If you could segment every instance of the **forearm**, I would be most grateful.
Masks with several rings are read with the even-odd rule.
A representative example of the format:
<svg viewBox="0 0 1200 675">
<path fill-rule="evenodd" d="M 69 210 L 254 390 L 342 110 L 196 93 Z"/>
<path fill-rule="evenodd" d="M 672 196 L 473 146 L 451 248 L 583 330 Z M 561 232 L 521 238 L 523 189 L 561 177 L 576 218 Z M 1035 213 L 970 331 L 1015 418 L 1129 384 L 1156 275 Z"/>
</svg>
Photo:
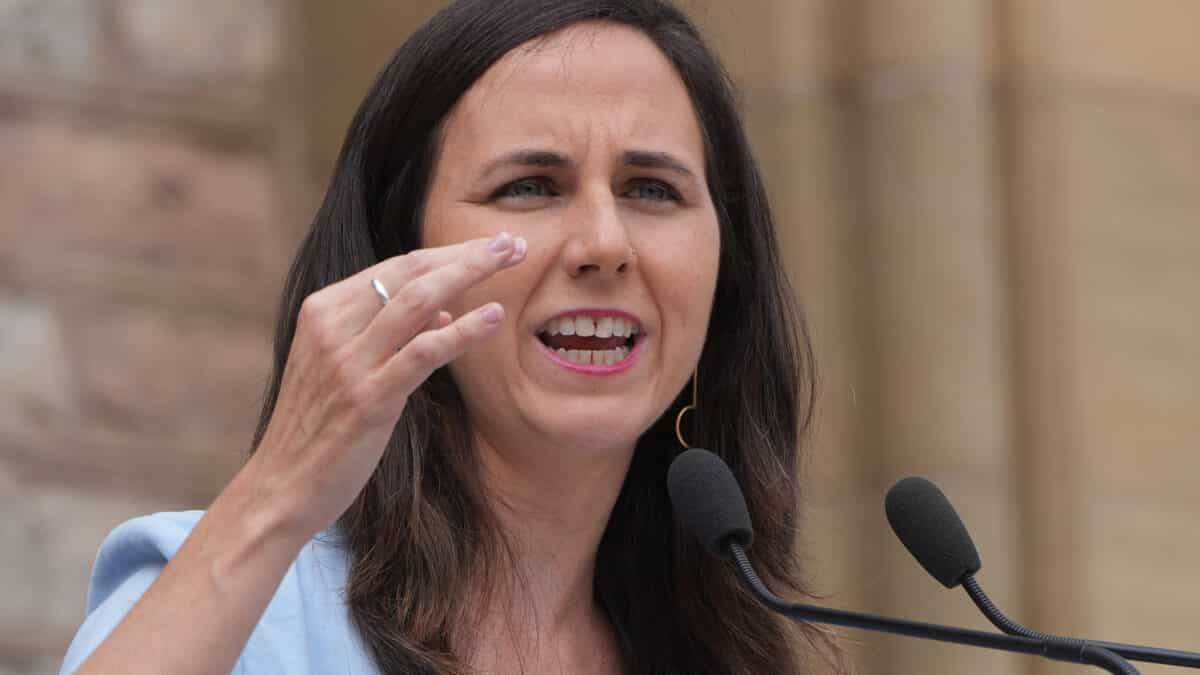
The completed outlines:
<svg viewBox="0 0 1200 675">
<path fill-rule="evenodd" d="M 493 301 L 454 318 L 441 309 L 472 286 L 525 259 L 527 242 L 504 234 L 392 257 L 307 296 L 295 316 L 296 326 L 271 419 L 256 452 L 194 528 L 182 546 L 117 627 L 76 672 L 84 675 L 145 673 L 181 675 L 229 674 L 289 567 L 312 536 L 332 524 L 352 504 L 377 468 L 409 396 L 431 373 L 495 333 L 504 318 L 504 309 Z M 364 290 L 374 286 L 396 289 L 398 303 Z"/>
<path fill-rule="evenodd" d="M 253 458 L 222 492 L 157 579 L 116 628 L 76 672 L 82 675 L 160 673 L 187 675 L 227 674 L 232 670 L 252 632 L 294 559 L 310 536 L 287 517 L 288 509 L 265 491 Z"/>
</svg>

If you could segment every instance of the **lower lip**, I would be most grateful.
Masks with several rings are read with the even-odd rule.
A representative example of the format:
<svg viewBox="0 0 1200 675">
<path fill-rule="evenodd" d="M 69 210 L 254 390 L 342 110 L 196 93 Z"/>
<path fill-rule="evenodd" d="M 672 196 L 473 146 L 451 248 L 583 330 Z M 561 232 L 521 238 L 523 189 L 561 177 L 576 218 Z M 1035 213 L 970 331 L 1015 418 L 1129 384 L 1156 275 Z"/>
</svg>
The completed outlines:
<svg viewBox="0 0 1200 675">
<path fill-rule="evenodd" d="M 635 340 L 633 347 L 628 355 L 622 360 L 610 365 L 581 364 L 570 361 L 542 342 L 538 337 L 533 338 L 541 348 L 544 354 L 555 363 L 568 370 L 582 374 L 596 376 L 614 375 L 626 371 L 634 365 L 640 355 L 645 340 L 641 337 Z"/>
</svg>

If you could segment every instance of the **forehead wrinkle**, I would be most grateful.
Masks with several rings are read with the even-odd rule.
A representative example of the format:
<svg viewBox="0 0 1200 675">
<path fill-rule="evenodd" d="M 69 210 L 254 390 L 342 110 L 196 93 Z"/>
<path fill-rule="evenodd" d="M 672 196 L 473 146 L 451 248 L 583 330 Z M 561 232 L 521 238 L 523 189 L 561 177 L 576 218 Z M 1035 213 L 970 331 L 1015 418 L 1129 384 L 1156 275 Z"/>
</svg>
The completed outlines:
<svg viewBox="0 0 1200 675">
<path fill-rule="evenodd" d="M 505 107 L 511 95 L 519 91 L 519 87 L 511 86 L 514 79 L 530 68 L 529 62 L 547 51 L 560 48 L 554 39 L 570 28 L 560 32 L 539 36 L 510 50 L 488 69 L 469 89 L 452 111 L 451 116 L 462 110 L 469 110 L 468 114 L 473 117 L 477 115 L 480 121 L 494 119 L 499 116 L 488 112 Z M 560 72 L 562 80 L 562 92 L 566 93 L 571 80 L 566 62 L 568 55 L 564 53 Z M 550 136 L 556 138 L 563 135 L 552 130 Z M 532 106 L 525 107 L 532 110 Z"/>
<path fill-rule="evenodd" d="M 554 107 L 558 100 L 552 95 L 547 99 L 555 114 L 545 113 L 540 101 L 530 102 L 516 101 L 513 97 L 521 97 L 520 87 L 508 86 L 528 65 L 528 60 L 544 50 L 540 47 L 521 48 L 521 53 L 509 53 L 513 58 L 491 74 L 464 98 L 461 106 L 471 128 L 500 123 L 508 125 L 513 134 L 502 142 L 507 146 L 562 148 L 580 146 L 580 140 L 590 137 L 591 115 L 572 114 L 582 106 L 572 105 L 564 115 L 561 109 Z M 563 87 L 558 93 L 566 96 L 570 78 L 565 68 L 561 73 Z M 581 161 L 576 152 L 563 152 L 572 159 Z"/>
</svg>

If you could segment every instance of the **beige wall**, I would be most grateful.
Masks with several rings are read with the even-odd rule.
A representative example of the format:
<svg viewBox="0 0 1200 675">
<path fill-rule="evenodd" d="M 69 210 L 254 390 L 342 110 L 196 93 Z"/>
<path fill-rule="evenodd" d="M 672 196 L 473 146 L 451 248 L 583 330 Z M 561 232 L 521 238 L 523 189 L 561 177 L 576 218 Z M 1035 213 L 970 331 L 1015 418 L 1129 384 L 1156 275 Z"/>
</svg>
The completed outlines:
<svg viewBox="0 0 1200 675">
<path fill-rule="evenodd" d="M 1192 648 L 1199 585 L 1193 580 L 1200 496 L 1191 485 L 1200 443 L 1200 317 L 1195 300 L 1200 281 L 1200 46 L 1186 27 L 1200 25 L 1200 3 L 1042 0 L 829 2 L 761 2 L 731 20 L 710 22 L 726 52 L 740 67 L 751 124 L 769 170 L 795 275 L 810 312 L 825 378 L 810 483 L 814 525 L 809 542 L 824 587 L 835 604 L 985 627 L 963 595 L 945 591 L 918 570 L 884 525 L 880 500 L 892 481 L 912 472 L 933 476 L 960 507 L 985 558 L 981 581 L 1011 614 L 1045 630 Z M 856 635 L 864 673 L 1069 672 L 1073 668 Z M 769 45 L 770 57 L 742 53 L 750 45 Z"/>
<path fill-rule="evenodd" d="M 1192 486 L 1200 443 L 1200 83 L 1200 2 L 1187 0 L 779 0 L 688 1 L 744 87 L 747 119 L 775 201 L 783 243 L 817 342 L 821 397 L 808 466 L 806 557 L 829 604 L 984 628 L 968 600 L 926 578 L 886 529 L 882 494 L 900 476 L 923 473 L 939 481 L 962 512 L 985 558 L 980 581 L 1009 613 L 1041 629 L 1200 650 L 1192 629 L 1197 620 L 1200 496 Z M 0 336 L 0 590 L 0 674 L 50 673 L 79 617 L 90 559 L 102 535 L 122 518 L 157 509 L 202 507 L 227 478 L 248 438 L 266 364 L 274 295 L 358 99 L 396 44 L 441 2 L 223 0 L 166 5 L 144 0 L 18 0 L 0 4 Z M 846 633 L 862 673 L 1067 673 L 1076 669 L 989 653 Z"/>
<path fill-rule="evenodd" d="M 273 314 L 285 267 L 308 215 L 293 201 L 307 183 L 299 88 L 290 55 L 296 52 L 290 7 L 274 0 L 6 0 L 0 3 L 0 542 L 0 675 L 56 674 L 68 641 L 81 621 L 89 571 L 101 538 L 123 519 L 157 510 L 203 508 L 229 478 L 248 443 L 269 363 Z"/>
</svg>

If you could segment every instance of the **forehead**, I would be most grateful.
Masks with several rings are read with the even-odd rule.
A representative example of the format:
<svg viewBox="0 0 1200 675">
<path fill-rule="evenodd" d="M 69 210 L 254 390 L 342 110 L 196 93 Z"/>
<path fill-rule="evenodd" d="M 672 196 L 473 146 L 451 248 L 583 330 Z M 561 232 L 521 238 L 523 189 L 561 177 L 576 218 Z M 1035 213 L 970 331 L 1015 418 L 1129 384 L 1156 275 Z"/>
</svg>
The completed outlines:
<svg viewBox="0 0 1200 675">
<path fill-rule="evenodd" d="M 585 22 L 529 42 L 514 49 L 497 61 L 465 94 L 446 121 L 443 150 L 465 151 L 472 156 L 508 150 L 514 145 L 545 145 L 567 149 L 607 142 L 620 146 L 672 151 L 703 167 L 702 135 L 690 97 L 674 66 L 646 35 L 635 29 L 609 22 Z"/>
</svg>

